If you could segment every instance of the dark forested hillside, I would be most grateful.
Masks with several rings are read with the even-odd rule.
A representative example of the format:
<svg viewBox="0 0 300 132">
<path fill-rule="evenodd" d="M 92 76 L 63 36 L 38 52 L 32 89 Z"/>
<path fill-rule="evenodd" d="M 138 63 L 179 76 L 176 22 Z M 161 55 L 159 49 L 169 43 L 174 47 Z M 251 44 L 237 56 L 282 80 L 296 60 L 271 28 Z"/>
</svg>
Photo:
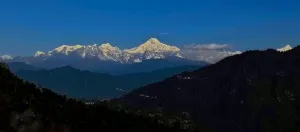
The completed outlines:
<svg viewBox="0 0 300 132">
<path fill-rule="evenodd" d="M 150 72 L 139 73 L 114 76 L 107 74 L 101 73 L 97 73 L 86 71 L 82 71 L 68 66 L 64 67 L 49 70 L 35 70 L 37 71 L 29 70 L 23 70 L 16 72 L 16 75 L 24 79 L 39 85 L 50 88 L 56 92 L 67 94 L 69 96 L 73 97 L 95 98 L 99 97 L 106 98 L 119 97 L 133 90 L 133 89 L 163 80 L 167 78 L 185 71 L 192 71 L 201 67 L 199 66 L 183 66 L 163 69 Z"/>
<path fill-rule="evenodd" d="M 103 103 L 91 105 L 87 105 L 83 102 L 79 101 L 59 95 L 47 89 L 41 88 L 37 88 L 34 84 L 23 81 L 9 72 L 8 65 L 2 64 L 0 66 L 0 131 L 3 132 L 96 132 L 100 131 L 107 132 L 170 132 L 193 131 L 195 130 L 184 127 L 177 119 L 170 124 L 169 120 L 162 120 L 159 118 L 153 118 L 153 116 L 137 114 L 136 112 L 125 110 L 127 109 L 117 109 L 109 107 Z"/>
<path fill-rule="evenodd" d="M 288 52 L 278 52 L 274 50 L 258 51 L 248 51 L 242 54 L 226 58 L 216 64 L 208 66 L 192 72 L 186 72 L 175 76 L 164 81 L 146 86 L 136 90 L 120 99 L 121 101 L 125 102 L 130 106 L 140 108 L 153 108 L 151 109 L 161 108 L 166 111 L 188 112 L 193 118 L 199 122 L 204 123 L 214 129 L 220 131 L 229 131 L 250 132 L 259 131 L 270 132 L 279 131 L 283 132 L 300 131 L 300 48 L 299 46 Z"/>
</svg>

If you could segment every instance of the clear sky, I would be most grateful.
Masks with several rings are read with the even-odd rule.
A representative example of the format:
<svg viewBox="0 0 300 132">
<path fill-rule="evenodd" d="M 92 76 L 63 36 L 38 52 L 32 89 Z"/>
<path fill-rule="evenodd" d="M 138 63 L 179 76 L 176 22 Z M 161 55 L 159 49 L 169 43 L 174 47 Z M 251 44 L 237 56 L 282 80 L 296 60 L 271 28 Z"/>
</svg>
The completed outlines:
<svg viewBox="0 0 300 132">
<path fill-rule="evenodd" d="M 19 55 L 33 55 L 37 50 L 48 51 L 62 44 L 83 44 L 83 45 L 108 42 L 121 48 L 130 48 L 136 46 L 151 37 L 156 37 L 165 43 L 181 47 L 181 46 L 194 43 L 201 44 L 215 43 L 220 44 L 230 44 L 237 50 L 258 49 L 270 47 L 275 48 L 290 44 L 295 45 L 300 43 L 300 3 L 296 0 L 192 0 L 96 0 L 0 0 L 0 54 Z"/>
</svg>

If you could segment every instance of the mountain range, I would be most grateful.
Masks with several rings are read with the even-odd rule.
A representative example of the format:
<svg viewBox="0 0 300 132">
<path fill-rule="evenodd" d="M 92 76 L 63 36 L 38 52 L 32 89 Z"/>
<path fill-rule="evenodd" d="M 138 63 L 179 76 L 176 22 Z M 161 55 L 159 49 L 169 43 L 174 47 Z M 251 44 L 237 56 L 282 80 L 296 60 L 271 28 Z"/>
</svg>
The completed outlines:
<svg viewBox="0 0 300 132">
<path fill-rule="evenodd" d="M 123 64 L 128 63 L 137 63 L 141 62 L 145 60 L 154 59 L 165 59 L 169 57 L 184 58 L 188 58 L 183 56 L 182 50 L 185 50 L 177 47 L 168 45 L 161 42 L 155 38 L 151 38 L 142 44 L 137 47 L 121 50 L 117 46 L 113 46 L 109 43 L 98 45 L 96 44 L 84 46 L 85 45 L 75 45 L 71 46 L 67 45 L 63 45 L 53 49 L 53 50 L 47 52 L 37 51 L 33 57 L 33 58 L 37 58 L 42 60 L 46 60 L 50 58 L 54 58 L 85 59 L 97 58 L 97 60 L 118 62 Z M 205 49 L 210 49 L 216 46 L 216 44 L 210 44 L 212 45 L 190 46 L 185 48 L 190 50 L 201 47 L 208 47 Z M 238 51 L 234 52 L 230 52 L 231 50 L 226 44 L 225 47 L 221 49 L 220 48 L 217 50 L 224 52 L 228 52 L 228 55 L 237 54 L 241 53 Z M 1 57 L 2 60 L 12 60 L 15 58 L 7 55 Z M 30 62 L 30 57 L 20 57 L 27 61 Z M 16 59 L 21 59 L 18 56 Z"/>
<path fill-rule="evenodd" d="M 264 132 L 287 131 L 291 132 L 300 130 L 299 122 L 300 116 L 300 68 L 300 46 L 293 48 L 287 47 L 277 50 L 269 49 L 265 51 L 247 51 L 241 54 L 225 58 L 217 63 L 199 69 L 191 72 L 186 72 L 179 74 L 160 82 L 152 84 L 139 88 L 117 100 L 122 102 L 131 107 L 151 109 L 160 109 L 171 112 L 186 113 L 199 123 L 203 123 L 216 131 L 257 132 Z"/>
<path fill-rule="evenodd" d="M 232 48 L 228 44 L 218 45 L 219 44 L 189 45 L 185 46 L 181 49 L 175 46 L 171 46 L 163 43 L 155 38 L 151 38 L 144 43 L 134 48 L 121 50 L 117 47 L 107 43 L 100 45 L 95 44 L 93 45 L 75 45 L 73 46 L 63 45 L 47 52 L 37 51 L 34 56 L 21 57 L 23 56 L 12 57 L 5 55 L 0 57 L 0 61 L 11 62 L 23 62 L 30 65 L 46 69 L 52 69 L 67 66 L 71 66 L 77 69 L 84 70 L 88 70 L 94 72 L 107 73 L 115 75 L 135 73 L 144 72 L 148 72 L 164 68 L 188 65 L 198 65 L 202 66 L 215 63 L 228 56 L 240 54 L 243 52 L 237 51 L 232 51 Z M 285 51 L 293 48 L 289 45 L 286 46 L 277 50 L 281 51 Z"/>
<path fill-rule="evenodd" d="M 107 43 L 99 45 L 96 44 L 92 45 L 77 45 L 71 46 L 67 45 L 63 45 L 53 49 L 47 52 L 38 51 L 32 56 L 21 56 L 11 57 L 7 55 L 0 57 L 0 61 L 11 62 L 23 62 L 27 64 L 46 69 L 50 69 L 57 68 L 65 66 L 71 66 L 83 70 L 87 70 L 95 72 L 101 72 L 113 74 L 121 74 L 132 73 L 135 71 L 130 70 L 131 64 L 137 64 L 145 62 L 152 65 L 151 69 L 143 68 L 139 68 L 146 70 L 141 70 L 136 72 L 145 72 L 176 66 L 191 65 L 206 65 L 217 61 L 225 57 L 242 53 L 237 51 L 233 52 L 226 45 L 221 48 L 219 47 L 214 56 L 214 55 L 209 54 L 212 49 L 217 46 L 215 44 L 204 46 L 200 46 L 186 47 L 181 49 L 175 46 L 171 46 L 163 43 L 155 38 L 151 38 L 144 43 L 136 47 L 122 50 L 117 47 Z M 191 54 L 192 53 L 197 53 L 197 55 Z M 154 66 L 159 65 L 157 68 Z M 206 50 L 209 49 L 210 51 Z M 203 49 L 204 47 L 205 51 Z"/>
<path fill-rule="evenodd" d="M 90 59 L 94 59 L 102 61 L 108 61 L 117 62 L 122 64 L 135 63 L 139 63 L 145 60 L 156 59 L 165 59 L 170 57 L 177 58 L 185 58 L 189 60 L 204 61 L 210 63 L 215 63 L 225 57 L 243 53 L 239 51 L 232 51 L 232 49 L 229 45 L 225 44 L 220 45 L 218 44 L 196 44 L 186 45 L 182 48 L 177 47 L 168 45 L 161 42 L 155 38 L 151 38 L 144 43 L 136 47 L 128 49 L 120 50 L 117 46 L 113 46 L 109 43 L 99 45 L 95 44 L 91 45 L 75 45 L 71 46 L 67 45 L 63 45 L 53 49 L 47 52 L 37 51 L 33 56 L 21 57 L 22 56 L 13 57 L 6 55 L 1 56 L 0 60 L 5 61 L 22 61 L 28 63 L 36 63 L 36 61 L 46 60 L 55 58 L 56 59 L 68 59 L 73 60 Z M 284 47 L 277 50 L 287 50 L 292 48 L 289 44 Z"/>
<path fill-rule="evenodd" d="M 137 47 L 130 49 L 121 50 L 117 47 L 115 47 L 108 43 L 103 44 L 99 46 L 97 44 L 85 46 L 79 45 L 72 46 L 64 45 L 58 47 L 53 50 L 46 53 L 39 51 L 36 53 L 34 57 L 42 59 L 47 59 L 51 57 L 63 57 L 82 58 L 90 59 L 92 58 L 96 58 L 100 60 L 117 62 L 122 63 L 137 63 L 141 62 L 145 60 L 154 59 L 162 59 L 167 58 L 172 56 L 180 58 L 183 58 L 180 53 L 180 49 L 174 46 L 170 46 L 163 43 L 162 43 L 155 38 L 150 38 L 148 41 L 141 45 Z"/>
<path fill-rule="evenodd" d="M 115 76 L 107 74 L 102 73 L 98 73 L 87 71 L 82 71 L 69 66 L 62 67 L 49 70 L 40 69 L 30 66 L 22 67 L 28 69 L 20 69 L 19 64 L 13 63 L 8 63 L 8 65 L 15 74 L 21 78 L 30 82 L 32 82 L 40 86 L 49 88 L 54 91 L 63 94 L 65 94 L 71 97 L 79 98 L 92 99 L 103 98 L 107 99 L 119 97 L 124 94 L 128 93 L 137 88 L 166 79 L 167 78 L 185 71 L 189 71 L 196 70 L 202 66 L 182 66 L 162 69 L 154 71 L 148 72 L 144 72 L 132 74 L 127 74 Z"/>
</svg>

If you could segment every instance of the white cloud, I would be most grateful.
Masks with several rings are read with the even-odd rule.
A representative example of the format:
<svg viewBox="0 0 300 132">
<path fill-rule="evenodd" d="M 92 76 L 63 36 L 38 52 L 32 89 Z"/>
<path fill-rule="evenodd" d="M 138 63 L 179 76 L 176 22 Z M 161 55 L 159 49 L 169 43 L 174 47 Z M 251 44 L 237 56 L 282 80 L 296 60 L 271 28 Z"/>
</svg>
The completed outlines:
<svg viewBox="0 0 300 132">
<path fill-rule="evenodd" d="M 185 45 L 184 48 L 194 50 L 226 50 L 231 49 L 231 46 L 227 44 L 193 44 L 189 45 Z"/>
<path fill-rule="evenodd" d="M 198 60 L 205 61 L 210 63 L 214 63 L 226 57 L 231 56 L 236 54 L 240 54 L 242 52 L 237 51 L 233 51 L 230 45 L 226 44 L 192 44 L 190 45 L 185 45 L 183 49 L 181 51 L 184 57 L 191 60 Z"/>
</svg>

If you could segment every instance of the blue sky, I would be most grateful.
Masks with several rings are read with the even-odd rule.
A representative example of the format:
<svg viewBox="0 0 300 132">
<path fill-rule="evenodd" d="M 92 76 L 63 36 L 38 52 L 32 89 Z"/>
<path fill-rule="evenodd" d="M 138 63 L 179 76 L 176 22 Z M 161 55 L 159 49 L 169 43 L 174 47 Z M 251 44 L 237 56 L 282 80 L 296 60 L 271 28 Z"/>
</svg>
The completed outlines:
<svg viewBox="0 0 300 132">
<path fill-rule="evenodd" d="M 275 48 L 290 44 L 295 45 L 300 43 L 300 15 L 299 2 L 295 0 L 223 0 L 127 0 L 0 0 L 0 54 L 19 55 L 33 55 L 37 50 L 48 51 L 62 44 L 81 44 L 86 45 L 88 44 L 109 42 L 121 48 L 130 48 L 136 46 L 151 37 L 158 37 L 162 42 L 180 47 L 186 45 L 194 43 L 201 44 L 215 43 L 220 44 L 231 44 L 236 50 L 263 49 L 269 47 Z"/>
</svg>

